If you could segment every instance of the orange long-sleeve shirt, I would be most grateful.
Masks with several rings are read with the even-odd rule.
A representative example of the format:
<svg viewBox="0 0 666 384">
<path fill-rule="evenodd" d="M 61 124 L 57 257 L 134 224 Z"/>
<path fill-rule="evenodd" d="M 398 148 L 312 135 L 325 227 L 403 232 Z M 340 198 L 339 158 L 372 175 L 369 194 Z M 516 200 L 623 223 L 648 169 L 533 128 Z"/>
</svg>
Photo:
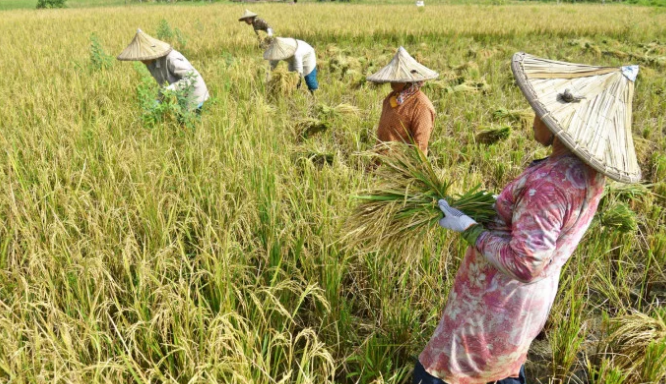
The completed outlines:
<svg viewBox="0 0 666 384">
<path fill-rule="evenodd" d="M 383 102 L 383 108 L 377 132 L 378 141 L 382 142 L 393 141 L 403 142 L 409 144 L 414 143 L 427 155 L 429 139 L 433 129 L 435 114 L 435 109 L 431 102 L 425 94 L 419 90 L 407 98 L 402 104 L 395 107 L 391 105 L 391 97 L 396 95 L 394 91 L 386 97 Z"/>
</svg>

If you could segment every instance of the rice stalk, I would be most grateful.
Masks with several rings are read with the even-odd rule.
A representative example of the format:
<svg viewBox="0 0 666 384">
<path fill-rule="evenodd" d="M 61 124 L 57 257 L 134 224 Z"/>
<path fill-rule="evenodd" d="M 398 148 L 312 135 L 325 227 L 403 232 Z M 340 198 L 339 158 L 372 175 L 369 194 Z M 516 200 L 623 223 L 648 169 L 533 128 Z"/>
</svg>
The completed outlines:
<svg viewBox="0 0 666 384">
<path fill-rule="evenodd" d="M 382 165 L 376 171 L 377 182 L 376 187 L 353 197 L 361 201 L 345 224 L 345 233 L 344 240 L 347 246 L 371 250 L 378 248 L 390 250 L 397 250 L 413 246 L 423 241 L 423 237 L 432 229 L 443 216 L 437 204 L 439 199 L 445 198 L 452 207 L 460 210 L 482 224 L 490 221 L 496 215 L 493 207 L 494 197 L 476 186 L 463 194 L 454 194 L 450 192 L 451 183 L 442 179 L 437 171 L 417 147 L 400 148 L 394 145 L 389 152 L 378 156 Z"/>
</svg>

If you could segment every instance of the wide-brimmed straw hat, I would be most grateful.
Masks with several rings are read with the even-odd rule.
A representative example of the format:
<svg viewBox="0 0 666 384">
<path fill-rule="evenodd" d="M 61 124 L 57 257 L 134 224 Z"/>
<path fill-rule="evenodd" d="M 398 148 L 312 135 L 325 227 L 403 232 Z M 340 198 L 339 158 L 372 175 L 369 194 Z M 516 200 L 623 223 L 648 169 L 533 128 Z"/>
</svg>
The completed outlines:
<svg viewBox="0 0 666 384">
<path fill-rule="evenodd" d="M 151 60 L 165 56 L 170 53 L 173 49 L 171 45 L 167 43 L 154 38 L 146 34 L 140 29 L 138 29 L 136 35 L 132 41 L 121 53 L 117 58 L 118 60 L 125 61 L 136 61 Z"/>
<path fill-rule="evenodd" d="M 287 59 L 293 56 L 298 46 L 296 39 L 288 38 L 277 37 L 272 39 L 271 43 L 265 51 L 263 56 L 265 60 L 282 60 Z"/>
<path fill-rule="evenodd" d="M 245 11 L 243 15 L 238 19 L 239 22 L 249 18 L 257 17 L 258 16 L 257 14 L 252 12 L 247 9 L 245 9 Z"/>
<path fill-rule="evenodd" d="M 397 52 L 389 64 L 374 74 L 367 77 L 368 81 L 379 83 L 394 82 L 405 83 L 429 80 L 437 78 L 439 74 L 417 62 L 403 47 L 399 47 Z"/>
<path fill-rule="evenodd" d="M 536 113 L 565 146 L 593 168 L 614 180 L 627 183 L 637 183 L 641 177 L 641 172 L 636 156 L 632 135 L 632 101 L 634 90 L 634 82 L 638 73 L 638 66 L 612 67 L 600 67 L 549 60 L 522 53 L 516 53 L 512 60 L 512 69 L 518 85 Z"/>
</svg>

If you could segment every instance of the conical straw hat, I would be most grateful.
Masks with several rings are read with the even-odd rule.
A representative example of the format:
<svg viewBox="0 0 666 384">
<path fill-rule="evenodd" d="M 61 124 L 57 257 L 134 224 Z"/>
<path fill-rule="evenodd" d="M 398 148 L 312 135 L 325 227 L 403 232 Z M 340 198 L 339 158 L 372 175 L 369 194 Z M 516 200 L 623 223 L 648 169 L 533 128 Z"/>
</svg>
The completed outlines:
<svg viewBox="0 0 666 384">
<path fill-rule="evenodd" d="M 403 83 L 414 82 L 429 80 L 437 78 L 439 74 L 420 64 L 413 58 L 409 54 L 403 47 L 400 47 L 395 55 L 389 64 L 376 73 L 367 77 L 367 80 L 378 83 L 395 82 L 399 82 Z"/>
<path fill-rule="evenodd" d="M 516 53 L 512 60 L 512 69 L 519 87 L 539 117 L 566 147 L 593 168 L 614 180 L 627 183 L 636 183 L 641 179 L 641 173 L 636 156 L 631 130 L 632 114 L 632 101 L 635 79 L 638 73 L 638 66 L 630 66 L 615 68 L 591 66 L 543 59 L 524 53 Z"/>
<path fill-rule="evenodd" d="M 258 16 L 257 14 L 252 12 L 247 9 L 246 9 L 244 13 L 238 20 L 238 21 L 242 21 L 246 19 Z"/>
<path fill-rule="evenodd" d="M 136 35 L 132 41 L 121 53 L 117 58 L 118 60 L 125 61 L 135 61 L 150 60 L 165 56 L 171 52 L 172 48 L 168 43 L 161 41 L 150 36 L 145 33 L 140 29 L 138 29 Z"/>
<path fill-rule="evenodd" d="M 283 60 L 289 58 L 293 56 L 296 50 L 298 45 L 296 39 L 289 38 L 275 37 L 271 42 L 269 46 L 265 51 L 263 56 L 265 60 Z"/>
</svg>

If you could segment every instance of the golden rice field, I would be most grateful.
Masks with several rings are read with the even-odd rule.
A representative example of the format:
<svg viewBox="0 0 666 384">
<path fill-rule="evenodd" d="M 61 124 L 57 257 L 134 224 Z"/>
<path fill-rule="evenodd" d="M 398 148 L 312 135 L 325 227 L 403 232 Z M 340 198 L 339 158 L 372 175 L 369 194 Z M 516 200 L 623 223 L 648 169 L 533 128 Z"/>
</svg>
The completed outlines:
<svg viewBox="0 0 666 384">
<path fill-rule="evenodd" d="M 278 35 L 301 38 L 318 49 L 320 90 L 315 101 L 305 90 L 294 90 L 295 79 L 281 72 L 267 85 L 267 67 L 251 28 L 236 21 L 245 6 L 228 4 L 124 7 L 37 11 L 31 10 L 0 11 L 0 188 L 0 383 L 407 383 L 414 361 L 435 328 L 466 244 L 457 235 L 441 230 L 419 246 L 398 254 L 381 251 L 365 253 L 344 244 L 342 226 L 357 202 L 351 197 L 374 184 L 363 153 L 373 148 L 382 99 L 390 90 L 363 82 L 364 75 L 386 64 L 399 45 L 442 76 L 423 88 L 438 111 L 429 157 L 459 192 L 479 184 L 496 193 L 533 159 L 548 154 L 532 140 L 531 125 L 493 113 L 499 109 L 520 110 L 529 107 L 512 79 L 508 60 L 517 50 L 568 61 L 605 65 L 641 64 L 634 102 L 634 133 L 644 176 L 644 186 L 610 185 L 597 218 L 562 274 L 560 290 L 545 330 L 534 343 L 527 368 L 528 381 L 547 383 L 665 383 L 666 367 L 666 12 L 660 9 L 614 5 L 427 5 L 423 12 L 410 5 L 308 4 L 253 4 L 251 8 L 271 23 Z M 113 62 L 109 69 L 91 66 L 91 36 L 93 32 L 106 53 L 115 56 L 128 44 L 138 26 L 156 38 L 163 19 L 181 34 L 170 39 L 201 72 L 213 97 L 194 129 L 185 129 L 172 121 L 148 126 L 142 117 L 137 91 L 142 76 L 131 63 Z M 485 129 L 511 126 L 510 138 L 493 144 L 476 143 L 475 135 Z"/>
</svg>

